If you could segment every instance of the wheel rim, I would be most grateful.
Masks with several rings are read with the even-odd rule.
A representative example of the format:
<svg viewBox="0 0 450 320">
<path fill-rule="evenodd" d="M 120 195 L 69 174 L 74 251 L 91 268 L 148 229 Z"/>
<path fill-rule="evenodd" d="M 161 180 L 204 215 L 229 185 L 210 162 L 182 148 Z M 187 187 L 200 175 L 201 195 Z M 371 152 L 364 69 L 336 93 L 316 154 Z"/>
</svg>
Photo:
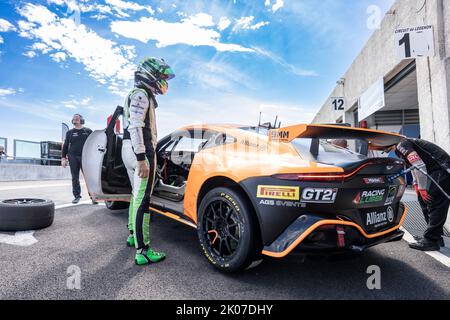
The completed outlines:
<svg viewBox="0 0 450 320">
<path fill-rule="evenodd" d="M 3 200 L 2 202 L 6 204 L 23 205 L 36 204 L 45 202 L 47 200 L 39 199 L 29 199 L 25 198 L 23 199 L 13 199 Z"/>
<path fill-rule="evenodd" d="M 203 217 L 203 232 L 206 245 L 210 253 L 218 260 L 227 261 L 233 258 L 238 249 L 240 243 L 243 227 L 241 216 L 238 213 L 235 208 L 234 208 L 223 199 L 213 201 L 206 207 L 204 216 Z"/>
</svg>

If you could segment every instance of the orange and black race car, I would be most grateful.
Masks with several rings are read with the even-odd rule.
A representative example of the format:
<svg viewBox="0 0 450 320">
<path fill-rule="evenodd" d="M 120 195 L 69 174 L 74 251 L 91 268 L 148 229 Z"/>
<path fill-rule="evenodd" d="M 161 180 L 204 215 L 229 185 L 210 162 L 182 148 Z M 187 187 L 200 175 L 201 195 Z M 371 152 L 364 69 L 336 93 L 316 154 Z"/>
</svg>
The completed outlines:
<svg viewBox="0 0 450 320">
<path fill-rule="evenodd" d="M 158 173 L 151 202 L 151 210 L 197 229 L 200 245 L 209 262 L 222 271 L 237 271 L 262 260 L 263 256 L 282 258 L 294 250 L 307 253 L 363 252 L 366 248 L 382 243 L 401 240 L 403 232 L 399 229 L 405 217 L 406 208 L 400 201 L 405 189 L 403 178 L 389 179 L 403 169 L 404 163 L 397 158 L 375 157 L 375 153 L 399 142 L 402 136 L 392 133 L 333 125 L 316 125 L 301 124 L 288 127 L 273 129 L 262 127 L 227 125 L 196 125 L 184 127 L 161 139 L 157 146 Z M 114 123 L 122 110 L 118 108 L 107 130 L 95 131 L 88 139 L 83 150 L 83 169 L 89 192 L 94 199 L 105 200 L 109 209 L 125 208 L 130 198 L 131 189 L 121 155 L 122 137 L 114 133 Z"/>
</svg>

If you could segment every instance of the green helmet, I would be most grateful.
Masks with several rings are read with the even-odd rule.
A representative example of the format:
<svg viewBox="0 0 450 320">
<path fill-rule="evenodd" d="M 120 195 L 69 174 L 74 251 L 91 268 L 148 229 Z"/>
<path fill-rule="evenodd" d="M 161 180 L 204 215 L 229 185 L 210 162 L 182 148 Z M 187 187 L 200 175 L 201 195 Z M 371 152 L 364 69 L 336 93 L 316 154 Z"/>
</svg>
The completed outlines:
<svg viewBox="0 0 450 320">
<path fill-rule="evenodd" d="M 168 89 L 168 83 L 167 81 L 175 77 L 175 75 L 170 66 L 162 59 L 151 57 L 147 57 L 140 62 L 137 69 L 135 73 L 135 84 L 138 85 L 143 86 L 149 89 L 153 89 L 158 94 L 165 94 Z"/>
</svg>

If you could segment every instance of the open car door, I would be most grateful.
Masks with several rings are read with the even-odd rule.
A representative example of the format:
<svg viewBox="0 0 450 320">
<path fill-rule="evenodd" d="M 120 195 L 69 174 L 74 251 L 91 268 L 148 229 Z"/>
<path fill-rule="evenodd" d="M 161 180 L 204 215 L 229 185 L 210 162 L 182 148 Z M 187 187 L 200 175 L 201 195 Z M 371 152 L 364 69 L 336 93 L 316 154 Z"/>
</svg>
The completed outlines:
<svg viewBox="0 0 450 320">
<path fill-rule="evenodd" d="M 118 201 L 129 201 L 131 193 L 131 187 L 127 172 L 121 157 L 122 139 L 121 135 L 116 134 L 114 129 L 117 119 L 123 114 L 123 108 L 118 106 L 115 111 L 106 129 L 102 130 L 96 130 L 89 136 L 84 145 L 82 161 L 83 173 L 89 193 L 93 200 Z"/>
</svg>

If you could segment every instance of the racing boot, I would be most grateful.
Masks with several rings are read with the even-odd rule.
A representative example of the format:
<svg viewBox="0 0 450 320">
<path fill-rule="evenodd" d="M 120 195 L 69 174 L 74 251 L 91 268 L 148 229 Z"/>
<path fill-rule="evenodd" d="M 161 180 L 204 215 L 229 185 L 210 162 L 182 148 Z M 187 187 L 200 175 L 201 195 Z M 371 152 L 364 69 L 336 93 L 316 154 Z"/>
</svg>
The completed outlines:
<svg viewBox="0 0 450 320">
<path fill-rule="evenodd" d="M 130 233 L 130 234 L 127 239 L 127 243 L 126 243 L 128 247 L 135 247 L 135 241 L 133 233 Z"/>
<path fill-rule="evenodd" d="M 409 247 L 416 250 L 425 251 L 439 251 L 440 249 L 440 247 L 438 241 L 433 241 L 429 239 L 425 238 L 424 238 L 419 241 L 415 243 L 411 243 L 410 242 Z"/>
<path fill-rule="evenodd" d="M 438 241 L 439 246 L 441 247 L 445 247 L 445 245 L 443 237 L 441 237 Z M 423 238 L 424 240 L 423 236 L 413 236 L 414 240 L 418 242 L 422 240 Z"/>
<path fill-rule="evenodd" d="M 148 247 L 143 247 L 145 248 L 138 249 L 135 256 L 135 263 L 138 265 L 143 265 L 148 264 L 151 262 L 156 263 L 161 261 L 165 259 L 166 256 L 165 253 L 153 251 L 152 249 Z"/>
</svg>

